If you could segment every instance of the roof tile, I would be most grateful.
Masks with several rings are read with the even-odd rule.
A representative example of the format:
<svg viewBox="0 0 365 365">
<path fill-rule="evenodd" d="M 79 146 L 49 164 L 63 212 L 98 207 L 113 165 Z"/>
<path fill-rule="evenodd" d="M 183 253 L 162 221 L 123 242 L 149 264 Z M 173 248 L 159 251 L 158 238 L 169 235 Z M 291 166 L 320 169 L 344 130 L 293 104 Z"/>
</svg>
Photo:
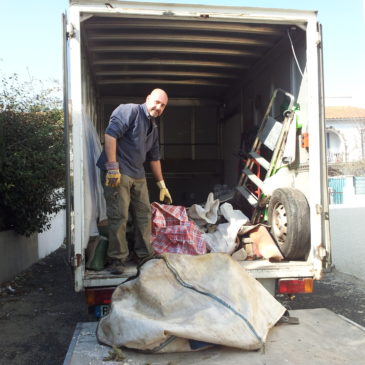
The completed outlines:
<svg viewBox="0 0 365 365">
<path fill-rule="evenodd" d="M 365 109 L 363 108 L 348 106 L 329 106 L 325 107 L 325 118 L 328 119 L 348 119 L 361 118 L 365 118 Z"/>
</svg>

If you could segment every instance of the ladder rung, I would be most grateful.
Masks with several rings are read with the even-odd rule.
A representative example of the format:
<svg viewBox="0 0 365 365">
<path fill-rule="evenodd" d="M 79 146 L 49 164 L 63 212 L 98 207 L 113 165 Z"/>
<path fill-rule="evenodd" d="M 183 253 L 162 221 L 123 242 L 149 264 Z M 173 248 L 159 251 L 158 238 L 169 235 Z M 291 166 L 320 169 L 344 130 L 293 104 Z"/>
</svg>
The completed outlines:
<svg viewBox="0 0 365 365">
<path fill-rule="evenodd" d="M 263 181 L 258 177 L 250 170 L 247 168 L 243 170 L 243 173 L 258 187 L 262 190 L 263 190 Z"/>
<path fill-rule="evenodd" d="M 252 151 L 249 153 L 251 157 L 255 159 L 264 169 L 268 170 L 270 166 L 270 162 L 268 161 L 257 153 L 253 151 Z"/>
<path fill-rule="evenodd" d="M 241 193 L 244 198 L 248 201 L 251 206 L 256 207 L 258 199 L 244 186 L 236 186 L 236 190 L 240 193 Z"/>
</svg>

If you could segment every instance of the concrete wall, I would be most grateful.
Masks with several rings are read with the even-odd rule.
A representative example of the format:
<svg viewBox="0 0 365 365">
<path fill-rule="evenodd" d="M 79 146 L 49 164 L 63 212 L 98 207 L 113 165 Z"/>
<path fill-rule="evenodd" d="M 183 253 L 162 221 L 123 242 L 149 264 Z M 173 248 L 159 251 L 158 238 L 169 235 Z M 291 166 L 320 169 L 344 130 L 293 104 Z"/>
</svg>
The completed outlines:
<svg viewBox="0 0 365 365">
<path fill-rule="evenodd" d="M 63 242 L 65 237 L 65 211 L 60 211 L 51 221 L 51 228 L 46 232 L 39 234 L 34 234 L 29 238 L 17 234 L 12 231 L 6 231 L 0 232 L 0 283 L 12 280 L 17 274 L 26 269 L 34 263 L 59 248 Z"/>
<path fill-rule="evenodd" d="M 11 280 L 15 276 L 38 260 L 38 236 L 35 234 L 28 238 L 17 234 L 12 231 L 4 231 L 0 233 L 0 283 L 6 281 Z"/>
<path fill-rule="evenodd" d="M 339 271 L 356 276 L 362 280 L 365 276 L 365 226 L 364 222 L 365 212 L 365 205 L 353 204 L 344 204 L 340 205 L 330 205 L 330 220 L 332 251 L 332 263 Z"/>
</svg>

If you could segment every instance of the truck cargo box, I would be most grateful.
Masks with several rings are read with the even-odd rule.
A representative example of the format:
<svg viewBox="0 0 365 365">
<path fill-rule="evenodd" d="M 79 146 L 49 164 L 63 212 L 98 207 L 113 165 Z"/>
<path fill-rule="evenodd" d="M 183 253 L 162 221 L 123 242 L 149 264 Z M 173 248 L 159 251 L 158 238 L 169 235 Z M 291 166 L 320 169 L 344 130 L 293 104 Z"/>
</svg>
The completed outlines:
<svg viewBox="0 0 365 365">
<path fill-rule="evenodd" d="M 239 183 L 246 157 L 243 151 L 250 151 L 273 95 L 278 90 L 267 116 L 281 125 L 288 107 L 295 113 L 284 148 L 284 155 L 276 167 L 279 178 L 274 184 L 278 188 L 299 192 L 308 204 L 308 212 L 300 210 L 298 214 L 306 214 L 309 222 L 308 247 L 302 257 L 275 263 L 265 260 L 245 261 L 241 264 L 273 292 L 278 278 L 320 278 L 323 266 L 330 263 L 327 181 L 324 134 L 321 28 L 315 11 L 308 11 L 239 7 L 111 1 L 107 3 L 96 0 L 71 0 L 68 15 L 64 15 L 65 113 L 68 150 L 68 241 L 71 262 L 75 270 L 75 288 L 78 292 L 86 287 L 111 287 L 119 284 L 123 278 L 110 275 L 104 271 L 85 270 L 85 251 L 92 233 L 91 229 L 100 218 L 97 214 L 97 203 L 102 197 L 95 187 L 95 156 L 98 145 L 103 143 L 103 133 L 113 109 L 121 103 L 143 103 L 148 93 L 156 87 L 166 90 L 169 96 L 169 104 L 159 122 L 160 144 L 164 177 L 176 205 L 188 206 L 205 202 L 208 193 L 225 187 L 240 195 Z M 280 196 L 272 209 L 278 220 L 276 227 L 284 244 L 290 228 L 288 215 L 294 198 L 281 201 Z M 157 200 L 157 191 L 151 175 L 147 172 L 151 201 Z M 300 240 L 302 227 L 297 227 L 292 244 Z M 124 277 L 135 272 L 135 267 L 130 266 Z M 253 211 L 242 206 L 249 217 Z"/>
</svg>

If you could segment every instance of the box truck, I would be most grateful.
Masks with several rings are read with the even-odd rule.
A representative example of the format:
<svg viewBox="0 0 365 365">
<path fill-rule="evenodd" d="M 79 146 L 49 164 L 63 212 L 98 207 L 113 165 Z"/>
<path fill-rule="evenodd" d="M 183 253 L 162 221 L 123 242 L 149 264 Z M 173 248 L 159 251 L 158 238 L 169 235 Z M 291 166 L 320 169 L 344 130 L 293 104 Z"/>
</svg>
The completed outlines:
<svg viewBox="0 0 365 365">
<path fill-rule="evenodd" d="M 100 208 L 103 204 L 102 190 L 98 186 L 98 170 L 95 163 L 103 143 L 103 135 L 113 108 L 124 103 L 143 103 L 151 90 L 157 87 L 166 90 L 169 96 L 168 106 L 158 122 L 160 139 L 161 160 L 165 179 L 175 204 L 188 207 L 192 204 L 204 202 L 209 192 L 227 190 L 231 192 L 231 202 L 255 223 L 265 223 L 285 257 L 280 263 L 262 259 L 241 261 L 242 266 L 271 292 L 292 293 L 310 291 L 313 280 L 321 278 L 322 270 L 331 263 L 324 122 L 322 52 L 322 34 L 316 11 L 182 4 L 169 4 L 125 1 L 71 0 L 68 13 L 64 15 L 65 126 L 68 155 L 67 204 L 67 237 L 70 261 L 74 269 L 75 291 L 86 291 L 89 306 L 102 306 L 109 303 L 111 291 L 136 269 L 132 266 L 121 276 L 111 275 L 104 271 L 92 271 L 85 268 L 85 251 L 99 221 L 103 219 Z M 151 175 L 147 173 L 151 201 L 157 200 L 157 191 Z"/>
</svg>

